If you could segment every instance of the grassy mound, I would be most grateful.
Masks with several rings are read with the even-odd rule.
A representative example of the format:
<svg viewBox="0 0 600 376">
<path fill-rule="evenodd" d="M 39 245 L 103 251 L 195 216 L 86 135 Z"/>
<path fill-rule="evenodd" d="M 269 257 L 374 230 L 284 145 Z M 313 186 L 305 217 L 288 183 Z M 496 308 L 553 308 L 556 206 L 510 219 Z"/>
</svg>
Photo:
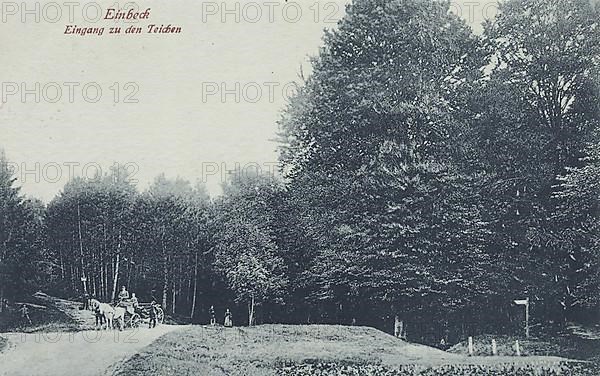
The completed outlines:
<svg viewBox="0 0 600 376">
<path fill-rule="evenodd" d="M 20 302 L 28 305 L 31 322 L 21 316 L 20 308 L 20 304 L 14 304 L 0 314 L 0 332 L 45 332 L 76 331 L 82 329 L 81 325 L 73 316 L 69 315 L 56 299 L 43 294 L 37 294 Z"/>
<path fill-rule="evenodd" d="M 447 373 L 443 367 L 462 367 L 468 370 L 489 366 L 493 369 L 505 367 L 528 367 L 534 365 L 547 368 L 558 367 L 564 359 L 527 357 L 513 358 L 506 357 L 480 358 L 448 353 L 425 346 L 410 344 L 372 328 L 316 325 L 306 326 L 280 325 L 266 325 L 250 328 L 223 328 L 192 326 L 166 334 L 123 364 L 115 371 L 115 375 L 173 374 L 182 375 L 339 375 L 419 375 L 419 373 L 405 373 L 417 366 L 419 370 L 440 369 L 442 373 L 422 373 L 422 375 L 460 375 L 464 373 Z M 335 373 L 342 372 L 340 367 L 359 367 L 346 373 Z M 512 375 L 509 373 L 497 373 L 497 375 Z M 449 369 L 453 372 L 460 368 Z"/>
</svg>

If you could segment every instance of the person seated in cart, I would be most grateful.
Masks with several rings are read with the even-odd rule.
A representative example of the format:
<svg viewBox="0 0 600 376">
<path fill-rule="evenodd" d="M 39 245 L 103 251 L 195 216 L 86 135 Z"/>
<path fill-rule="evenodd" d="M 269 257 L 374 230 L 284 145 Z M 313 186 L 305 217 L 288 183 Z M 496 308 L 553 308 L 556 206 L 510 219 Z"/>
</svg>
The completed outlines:
<svg viewBox="0 0 600 376">
<path fill-rule="evenodd" d="M 133 307 L 137 309 L 139 306 L 139 302 L 137 298 L 135 293 L 132 293 L 129 301 Z"/>
<path fill-rule="evenodd" d="M 138 298 L 137 298 L 135 293 L 132 293 L 129 302 L 133 308 L 134 312 L 139 314 L 141 317 L 143 313 L 143 310 L 139 307 L 139 303 Z"/>
<path fill-rule="evenodd" d="M 127 291 L 125 286 L 123 286 L 122 285 L 121 290 L 118 295 L 119 303 L 119 304 L 125 301 L 128 301 L 130 297 L 129 292 Z"/>
</svg>

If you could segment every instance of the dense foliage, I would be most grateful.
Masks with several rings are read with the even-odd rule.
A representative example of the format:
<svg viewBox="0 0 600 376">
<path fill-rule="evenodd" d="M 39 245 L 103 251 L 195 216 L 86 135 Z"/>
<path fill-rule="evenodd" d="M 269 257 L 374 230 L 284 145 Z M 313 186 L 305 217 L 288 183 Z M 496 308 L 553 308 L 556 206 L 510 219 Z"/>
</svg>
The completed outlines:
<svg viewBox="0 0 600 376">
<path fill-rule="evenodd" d="M 15 299 L 31 289 L 44 283 L 43 278 L 50 262 L 46 257 L 44 243 L 45 226 L 43 220 L 44 211 L 43 204 L 36 200 L 29 200 L 22 197 L 18 188 L 14 186 L 15 179 L 12 175 L 12 171 L 8 168 L 9 164 L 2 150 L 0 150 L 0 313 L 4 307 L 3 302 L 7 299 Z"/>
<path fill-rule="evenodd" d="M 598 147 L 599 93 L 597 74 L 600 43 L 598 12 L 587 0 L 507 0 L 501 3 L 497 19 L 486 22 L 482 36 L 475 36 L 463 20 L 449 12 L 449 2 L 433 0 L 354 0 L 335 30 L 327 31 L 319 55 L 313 59 L 313 71 L 284 110 L 280 123 L 282 180 L 253 171 L 237 171 L 219 199 L 209 199 L 202 186 L 159 176 L 148 190 L 140 193 L 129 182 L 125 170 L 87 180 L 73 179 L 47 207 L 21 196 L 8 169 L 0 170 L 0 295 L 12 299 L 38 288 L 65 295 L 82 294 L 83 288 L 103 300 L 112 300 L 121 284 L 144 300 L 157 299 L 169 313 L 207 322 L 207 307 L 234 308 L 234 322 L 317 322 L 370 324 L 391 331 L 396 316 L 412 339 L 439 343 L 441 337 L 450 342 L 481 332 L 517 332 L 521 326 L 523 310 L 511 301 L 530 297 L 533 320 L 561 324 L 568 319 L 598 319 L 600 279 L 599 264 L 600 151 Z"/>
</svg>

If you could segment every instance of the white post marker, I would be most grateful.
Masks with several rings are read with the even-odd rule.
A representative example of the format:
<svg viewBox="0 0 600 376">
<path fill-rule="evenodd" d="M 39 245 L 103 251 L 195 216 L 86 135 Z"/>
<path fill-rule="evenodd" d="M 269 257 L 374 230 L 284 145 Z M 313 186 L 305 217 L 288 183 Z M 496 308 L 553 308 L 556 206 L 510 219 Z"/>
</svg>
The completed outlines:
<svg viewBox="0 0 600 376">
<path fill-rule="evenodd" d="M 519 341 L 517 340 L 516 339 L 515 344 L 516 356 L 521 356 Z"/>
<path fill-rule="evenodd" d="M 394 336 L 398 338 L 401 338 L 401 330 L 402 332 L 399 316 L 396 315 L 395 317 L 394 326 Z"/>
<path fill-rule="evenodd" d="M 514 303 L 517 305 L 525 305 L 525 330 L 526 338 L 529 338 L 530 331 L 529 328 L 529 298 L 525 298 L 527 299 L 515 300 L 514 299 Z"/>
<path fill-rule="evenodd" d="M 81 280 L 83 284 L 84 292 L 87 293 L 87 286 L 86 281 L 87 283 L 87 279 L 85 275 L 85 273 L 81 278 Z"/>
<path fill-rule="evenodd" d="M 492 355 L 496 356 L 497 354 L 497 344 L 495 339 L 492 339 Z"/>
<path fill-rule="evenodd" d="M 470 335 L 470 337 L 468 337 L 468 351 L 470 356 L 473 356 L 474 351 L 473 340 L 473 339 Z"/>
</svg>

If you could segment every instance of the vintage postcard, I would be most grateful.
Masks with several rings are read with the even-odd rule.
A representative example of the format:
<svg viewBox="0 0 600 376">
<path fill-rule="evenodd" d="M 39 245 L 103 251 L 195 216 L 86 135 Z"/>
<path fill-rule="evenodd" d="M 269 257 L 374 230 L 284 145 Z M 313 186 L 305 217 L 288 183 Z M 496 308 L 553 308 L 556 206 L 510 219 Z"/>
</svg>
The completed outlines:
<svg viewBox="0 0 600 376">
<path fill-rule="evenodd" d="M 0 1 L 0 376 L 139 375 L 335 376 L 600 375 L 600 6 L 597 0 L 348 0 Z"/>
</svg>

